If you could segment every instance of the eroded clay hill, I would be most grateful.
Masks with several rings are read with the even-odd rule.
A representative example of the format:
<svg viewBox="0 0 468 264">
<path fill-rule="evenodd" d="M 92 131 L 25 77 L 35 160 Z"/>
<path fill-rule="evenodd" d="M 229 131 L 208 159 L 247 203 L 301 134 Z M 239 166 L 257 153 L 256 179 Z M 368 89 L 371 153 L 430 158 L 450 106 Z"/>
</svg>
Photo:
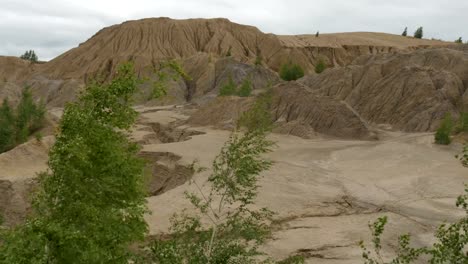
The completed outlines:
<svg viewBox="0 0 468 264">
<path fill-rule="evenodd" d="M 309 87 L 319 95 L 328 96 L 345 102 L 361 115 L 364 119 L 376 124 L 390 124 L 396 129 L 408 131 L 432 131 L 438 126 L 445 113 L 452 113 L 455 117 L 462 111 L 466 111 L 468 104 L 468 53 L 457 50 L 440 48 L 401 53 L 364 56 L 356 59 L 350 66 L 330 69 L 319 75 L 311 75 L 303 78 L 300 82 Z"/>
<path fill-rule="evenodd" d="M 173 58 L 187 58 L 200 53 L 206 53 L 222 57 L 229 53 L 235 58 L 242 62 L 253 62 L 257 56 L 261 56 L 265 64 L 276 71 L 285 60 L 292 59 L 301 64 L 307 71 L 311 72 L 318 59 L 325 59 L 329 65 L 344 65 L 351 62 L 355 58 L 364 54 L 374 54 L 407 49 L 409 50 L 432 46 L 449 45 L 446 42 L 408 38 L 389 34 L 373 33 L 324 34 L 317 38 L 309 35 L 293 36 L 279 36 L 263 33 L 255 27 L 237 24 L 225 19 L 199 19 L 177 20 L 166 18 L 151 18 L 127 22 L 102 29 L 91 38 L 77 47 L 65 53 L 44 65 L 43 72 L 55 79 L 74 78 L 86 78 L 98 73 L 111 75 L 115 70 L 117 65 L 123 61 L 134 60 L 140 73 L 146 71 L 162 59 Z"/>
</svg>

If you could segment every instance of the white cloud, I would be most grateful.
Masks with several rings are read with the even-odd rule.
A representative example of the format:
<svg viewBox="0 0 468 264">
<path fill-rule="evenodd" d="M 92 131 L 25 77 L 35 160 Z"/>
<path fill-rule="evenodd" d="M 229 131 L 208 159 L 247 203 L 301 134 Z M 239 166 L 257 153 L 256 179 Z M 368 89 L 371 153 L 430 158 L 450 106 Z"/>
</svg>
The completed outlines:
<svg viewBox="0 0 468 264">
<path fill-rule="evenodd" d="M 352 1 L 338 0 L 319 1 L 315 0 L 235 0 L 189 0 L 167 1 L 143 0 L 83 0 L 79 1 L 63 0 L 0 0 L 0 54 L 18 56 L 27 49 L 35 49 L 41 59 L 50 59 L 86 40 L 103 27 L 131 19 L 162 16 L 175 18 L 214 17 L 225 17 L 235 22 L 257 26 L 261 31 L 279 34 L 299 34 L 321 32 L 377 31 L 399 34 L 407 25 L 411 34 L 418 26 L 424 26 L 425 36 L 453 40 L 461 36 L 468 40 L 468 17 L 468 0 L 414 0 L 410 1 L 398 0 L 356 0 Z"/>
</svg>

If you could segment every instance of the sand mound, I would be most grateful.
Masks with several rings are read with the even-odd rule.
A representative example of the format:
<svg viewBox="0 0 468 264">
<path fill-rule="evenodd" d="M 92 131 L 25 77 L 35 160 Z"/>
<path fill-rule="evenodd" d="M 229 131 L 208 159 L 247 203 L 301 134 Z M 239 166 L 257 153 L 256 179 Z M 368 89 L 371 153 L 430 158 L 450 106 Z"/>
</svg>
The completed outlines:
<svg viewBox="0 0 468 264">
<path fill-rule="evenodd" d="M 410 53 L 386 54 L 360 57 L 352 65 L 341 68 L 330 69 L 319 75 L 313 75 L 303 78 L 300 82 L 308 86 L 318 94 L 330 96 L 339 100 L 343 100 L 369 122 L 392 124 L 394 128 L 409 131 L 431 131 L 435 129 L 447 111 L 456 116 L 468 105 L 468 53 L 447 49 L 433 49 L 429 50 L 420 50 Z"/>
</svg>

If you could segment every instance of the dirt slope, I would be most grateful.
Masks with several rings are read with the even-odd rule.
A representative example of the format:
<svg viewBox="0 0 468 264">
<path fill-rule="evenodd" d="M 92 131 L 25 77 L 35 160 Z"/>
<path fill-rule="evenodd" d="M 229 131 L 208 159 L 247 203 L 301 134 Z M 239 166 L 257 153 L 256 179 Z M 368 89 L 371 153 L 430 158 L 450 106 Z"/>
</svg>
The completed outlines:
<svg viewBox="0 0 468 264">
<path fill-rule="evenodd" d="M 365 120 L 379 124 L 385 123 L 390 124 L 396 129 L 408 131 L 432 131 L 436 128 L 447 111 L 456 116 L 462 111 L 466 111 L 468 104 L 468 53 L 451 49 L 442 48 L 392 54 L 385 54 L 364 56 L 356 59 L 350 66 L 326 70 L 323 74 L 306 76 L 299 81 L 313 90 L 318 94 L 331 97 L 344 101 L 362 116 Z"/>
<path fill-rule="evenodd" d="M 307 87 L 297 82 L 283 82 L 273 87 L 272 92 L 271 114 L 275 124 L 275 132 L 293 135 L 305 138 L 309 138 L 317 132 L 326 135 L 344 138 L 365 139 L 370 139 L 374 137 L 373 133 L 368 127 L 366 123 L 351 109 L 344 103 L 331 97 L 316 95 Z M 210 126 L 230 130 L 235 128 L 236 122 L 243 112 L 249 110 L 255 100 L 253 97 L 246 98 L 234 97 L 219 97 L 200 108 L 189 118 L 188 123 L 192 125 L 201 126 Z"/>
<path fill-rule="evenodd" d="M 87 41 L 45 64 L 43 72 L 47 74 L 52 78 L 88 78 L 98 73 L 108 76 L 114 73 L 117 65 L 123 61 L 134 60 L 138 70 L 143 73 L 156 64 L 158 60 L 170 58 L 186 58 L 201 53 L 207 53 L 222 57 L 229 52 L 237 59 L 243 62 L 253 62 L 257 56 L 263 57 L 263 62 L 276 71 L 282 63 L 290 59 L 299 62 L 307 71 L 311 71 L 318 58 L 324 58 L 331 65 L 343 65 L 349 63 L 359 55 L 372 53 L 391 52 L 402 49 L 414 49 L 421 47 L 448 45 L 449 43 L 427 40 L 419 40 L 388 34 L 370 33 L 324 34 L 317 38 L 308 35 L 294 36 L 278 36 L 271 34 L 266 34 L 254 27 L 233 23 L 226 19 L 196 19 L 178 20 L 166 18 L 150 18 L 141 20 L 129 21 L 102 29 Z"/>
</svg>

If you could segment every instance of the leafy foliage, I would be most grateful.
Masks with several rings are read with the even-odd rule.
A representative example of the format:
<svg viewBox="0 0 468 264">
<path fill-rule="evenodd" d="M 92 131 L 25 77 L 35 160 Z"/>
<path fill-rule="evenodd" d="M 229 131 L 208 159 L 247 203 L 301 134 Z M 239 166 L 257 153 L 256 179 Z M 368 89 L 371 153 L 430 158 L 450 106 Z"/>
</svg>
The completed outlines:
<svg viewBox="0 0 468 264">
<path fill-rule="evenodd" d="M 454 128 L 454 132 L 457 133 L 464 132 L 468 132 L 468 112 L 462 112 L 455 127 Z"/>
<path fill-rule="evenodd" d="M 319 59 L 315 67 L 315 72 L 319 74 L 323 72 L 326 68 L 326 66 L 323 60 L 320 59 L 320 61 Z"/>
<path fill-rule="evenodd" d="M 408 28 L 406 26 L 402 34 L 402 36 L 406 36 L 405 37 L 407 36 L 407 32 Z"/>
<path fill-rule="evenodd" d="M 159 62 L 159 67 L 155 69 L 155 73 L 158 79 L 153 83 L 153 88 L 149 99 L 159 98 L 166 95 L 167 91 L 166 89 L 169 81 L 176 81 L 181 78 L 185 81 L 190 81 L 191 77 L 185 72 L 181 65 L 174 60 L 170 60 L 166 61 Z"/>
<path fill-rule="evenodd" d="M 17 145 L 25 142 L 28 138 L 32 134 L 43 127 L 45 122 L 45 115 L 46 111 L 45 106 L 42 102 L 36 104 L 33 99 L 29 88 L 27 86 L 22 92 L 22 97 L 14 112 L 7 99 L 4 100 L 0 108 L 0 153 L 9 150 Z"/>
<path fill-rule="evenodd" d="M 15 142 L 15 119 L 14 114 L 11 108 L 7 99 L 5 99 L 2 104 L 0 108 L 0 153 L 10 149 L 14 146 Z"/>
<path fill-rule="evenodd" d="M 253 206 L 258 190 L 257 182 L 261 172 L 269 169 L 272 163 L 261 155 L 270 151 L 273 143 L 265 138 L 269 130 L 265 127 L 259 126 L 249 126 L 244 133 L 234 132 L 213 162 L 211 174 L 207 180 L 211 190 L 207 193 L 202 192 L 203 188 L 196 181 L 192 182 L 198 191 L 194 193 L 186 192 L 186 197 L 197 210 L 198 214 L 190 215 L 185 212 L 175 215 L 171 220 L 172 224 L 170 238 L 156 240 L 151 247 L 153 262 L 161 264 L 196 263 L 258 263 L 255 257 L 261 254 L 257 248 L 270 234 L 270 228 L 268 223 L 273 213 L 265 207 L 255 211 Z M 303 258 L 297 257 L 286 262 L 278 263 L 303 263 Z M 209 225 L 203 225 L 201 219 L 208 219 Z M 258 107 L 266 105 L 262 102 Z M 252 109 L 252 113 L 247 116 L 254 116 Z"/>
<path fill-rule="evenodd" d="M 36 131 L 43 126 L 45 118 L 45 106 L 41 101 L 39 104 L 35 104 L 29 87 L 27 87 L 23 90 L 21 99 L 17 107 L 16 112 L 16 144 L 22 143 L 26 141 L 29 135 Z"/>
<path fill-rule="evenodd" d="M 242 126 L 248 130 L 255 130 L 270 131 L 273 126 L 273 121 L 270 110 L 271 109 L 272 93 L 271 88 L 267 88 L 267 91 L 259 95 L 257 99 L 252 107 L 249 111 L 244 112 L 241 116 L 238 121 L 238 128 L 239 130 Z"/>
<path fill-rule="evenodd" d="M 142 216 L 146 211 L 143 184 L 143 161 L 137 157 L 138 146 L 128 140 L 126 131 L 131 127 L 138 115 L 131 107 L 131 98 L 138 82 L 131 64 L 125 64 L 120 67 L 115 78 L 108 84 L 90 84 L 76 102 L 66 105 L 60 124 L 56 142 L 50 152 L 49 163 L 50 170 L 39 175 L 39 190 L 34 200 L 35 213 L 25 224 L 6 233 L 3 238 L 4 242 L 0 247 L 0 263 L 128 263 L 130 256 L 128 246 L 135 241 L 142 240 L 148 228 Z"/>
<path fill-rule="evenodd" d="M 304 76 L 304 70 L 298 64 L 294 64 L 290 62 L 288 63 L 286 63 L 281 66 L 279 74 L 282 79 L 286 81 L 289 81 L 296 80 Z"/>
<path fill-rule="evenodd" d="M 24 53 L 24 54 L 20 56 L 21 59 L 28 60 L 34 63 L 38 62 L 38 56 L 36 55 L 34 50 L 29 50 Z"/>
<path fill-rule="evenodd" d="M 462 37 L 459 37 L 456 41 L 455 39 L 455 43 L 457 43 L 462 44 L 463 42 Z"/>
<path fill-rule="evenodd" d="M 231 75 L 228 78 L 227 82 L 222 86 L 219 92 L 219 96 L 231 96 L 236 94 L 236 89 L 237 87 Z"/>
<path fill-rule="evenodd" d="M 423 27 L 420 27 L 415 31 L 414 36 L 415 38 L 419 38 L 420 40 L 423 36 Z"/>
<path fill-rule="evenodd" d="M 450 137 L 453 127 L 453 123 L 452 118 L 450 113 L 447 113 L 442 121 L 440 126 L 437 130 L 435 134 L 435 141 L 438 145 L 439 144 L 447 145 L 451 143 L 451 139 Z"/>
<path fill-rule="evenodd" d="M 252 91 L 252 83 L 250 79 L 251 78 L 245 78 L 242 83 L 238 91 L 237 90 L 237 95 L 241 97 L 246 97 L 250 96 L 250 95 Z"/>
<path fill-rule="evenodd" d="M 458 158 L 464 166 L 468 166 L 468 145 L 466 144 L 465 144 L 461 153 L 461 154 L 456 156 L 456 158 Z"/>
<path fill-rule="evenodd" d="M 319 31 L 317 31 L 315 35 L 315 37 L 319 37 Z"/>
</svg>

